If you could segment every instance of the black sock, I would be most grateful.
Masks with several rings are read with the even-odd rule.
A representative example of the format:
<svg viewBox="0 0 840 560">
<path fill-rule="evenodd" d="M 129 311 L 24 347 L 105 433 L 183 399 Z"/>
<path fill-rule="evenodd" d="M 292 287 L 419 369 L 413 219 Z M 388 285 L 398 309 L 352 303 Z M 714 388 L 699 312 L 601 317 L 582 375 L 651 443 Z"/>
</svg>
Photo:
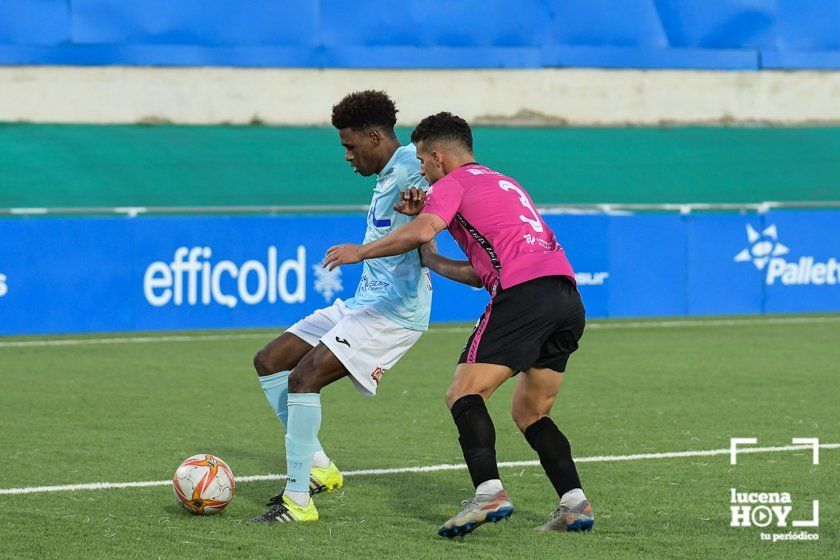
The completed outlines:
<svg viewBox="0 0 840 560">
<path fill-rule="evenodd" d="M 460 435 L 459 440 L 472 481 L 475 487 L 488 480 L 499 479 L 495 448 L 495 430 L 484 401 L 480 395 L 472 394 L 460 398 L 452 405 L 451 412 Z"/>
<path fill-rule="evenodd" d="M 560 498 L 567 492 L 575 488 L 582 488 L 575 464 L 572 458 L 569 441 L 549 417 L 544 417 L 529 426 L 525 431 L 525 437 L 533 449 L 537 452 L 542 466 Z"/>
</svg>

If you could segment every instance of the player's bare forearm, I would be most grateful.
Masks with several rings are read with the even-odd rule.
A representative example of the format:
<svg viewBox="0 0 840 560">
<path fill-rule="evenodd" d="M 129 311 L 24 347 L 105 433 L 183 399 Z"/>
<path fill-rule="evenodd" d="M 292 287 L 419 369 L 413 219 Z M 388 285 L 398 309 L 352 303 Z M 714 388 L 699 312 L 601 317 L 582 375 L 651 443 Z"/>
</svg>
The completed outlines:
<svg viewBox="0 0 840 560">
<path fill-rule="evenodd" d="M 439 217 L 433 214 L 421 214 L 416 219 L 381 238 L 365 245 L 345 244 L 334 246 L 328 250 L 322 266 L 331 270 L 343 264 L 352 264 L 364 260 L 397 255 L 411 251 L 430 241 L 441 231 L 446 227 L 446 223 Z"/>
<path fill-rule="evenodd" d="M 422 245 L 432 240 L 446 225 L 440 218 L 432 214 L 424 214 L 416 218 L 407 224 L 395 230 L 389 234 L 377 240 L 364 245 L 360 249 L 360 255 L 362 259 L 371 259 L 402 254 L 418 248 Z"/>
<path fill-rule="evenodd" d="M 421 252 L 423 265 L 440 275 L 448 279 L 461 283 L 475 287 L 481 287 L 483 284 L 480 278 L 468 261 L 460 261 L 447 258 L 435 252 L 431 253 L 425 251 Z"/>
</svg>

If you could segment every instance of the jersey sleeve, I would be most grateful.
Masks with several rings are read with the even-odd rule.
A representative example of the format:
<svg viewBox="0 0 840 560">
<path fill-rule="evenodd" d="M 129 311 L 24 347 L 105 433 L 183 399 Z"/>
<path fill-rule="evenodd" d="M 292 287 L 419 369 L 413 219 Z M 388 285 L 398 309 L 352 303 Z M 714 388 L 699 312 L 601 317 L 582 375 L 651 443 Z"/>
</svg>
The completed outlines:
<svg viewBox="0 0 840 560">
<path fill-rule="evenodd" d="M 420 188 L 424 190 L 428 190 L 428 184 L 424 177 L 420 174 L 419 167 L 414 169 L 406 169 L 406 174 L 402 189 L 413 188 Z"/>
<path fill-rule="evenodd" d="M 424 207 L 421 213 L 430 213 L 438 216 L 448 224 L 451 223 L 459 209 L 461 204 L 463 193 L 463 186 L 457 181 L 444 178 L 439 181 L 432 187 L 428 189 Z"/>
</svg>

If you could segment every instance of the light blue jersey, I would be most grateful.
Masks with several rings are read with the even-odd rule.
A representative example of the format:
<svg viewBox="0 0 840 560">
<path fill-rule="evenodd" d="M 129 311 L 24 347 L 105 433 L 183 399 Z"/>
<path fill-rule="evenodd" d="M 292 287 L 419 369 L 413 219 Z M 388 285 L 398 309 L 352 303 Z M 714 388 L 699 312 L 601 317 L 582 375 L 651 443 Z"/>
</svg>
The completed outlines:
<svg viewBox="0 0 840 560">
<path fill-rule="evenodd" d="M 363 266 L 363 273 L 355 295 L 344 303 L 352 309 L 370 306 L 381 312 L 396 323 L 411 330 L 426 331 L 428 327 L 432 293 L 430 276 L 427 269 L 421 266 L 419 254 L 416 250 L 401 255 L 365 260 Z M 396 212 L 392 207 L 399 202 L 400 193 L 409 187 L 428 188 L 427 181 L 420 175 L 415 146 L 410 144 L 397 149 L 378 177 L 367 219 L 367 226 L 364 244 L 378 239 L 409 222 L 412 218 Z"/>
</svg>

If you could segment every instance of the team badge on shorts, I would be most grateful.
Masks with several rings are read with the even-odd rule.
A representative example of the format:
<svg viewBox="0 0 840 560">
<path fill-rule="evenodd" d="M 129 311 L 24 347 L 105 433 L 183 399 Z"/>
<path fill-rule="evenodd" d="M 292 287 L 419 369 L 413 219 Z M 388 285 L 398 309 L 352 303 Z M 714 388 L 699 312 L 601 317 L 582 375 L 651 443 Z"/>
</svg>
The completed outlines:
<svg viewBox="0 0 840 560">
<path fill-rule="evenodd" d="M 371 373 L 371 377 L 375 382 L 378 386 L 380 384 L 383 373 L 382 367 L 378 367 Z"/>
</svg>

